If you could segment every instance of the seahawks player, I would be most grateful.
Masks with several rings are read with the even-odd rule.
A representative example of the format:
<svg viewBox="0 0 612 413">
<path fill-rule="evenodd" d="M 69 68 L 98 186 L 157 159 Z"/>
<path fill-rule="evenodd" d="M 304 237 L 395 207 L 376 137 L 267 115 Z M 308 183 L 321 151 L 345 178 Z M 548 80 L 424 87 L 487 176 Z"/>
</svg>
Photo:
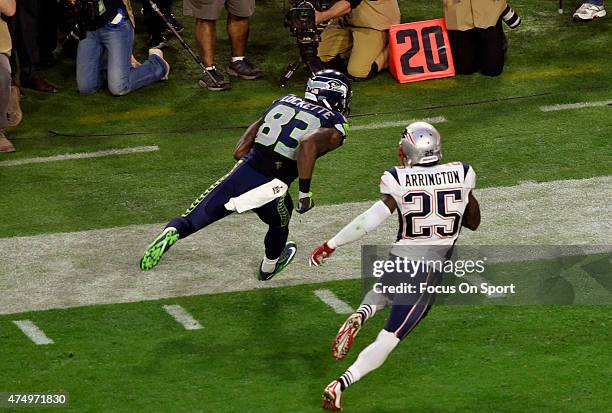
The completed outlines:
<svg viewBox="0 0 612 413">
<path fill-rule="evenodd" d="M 253 210 L 269 227 L 264 240 L 265 252 L 259 271 L 259 280 L 268 280 L 285 268 L 296 254 L 296 244 L 287 241 L 293 205 L 290 195 L 286 192 L 290 184 L 299 176 L 299 199 L 296 209 L 297 213 L 304 213 L 313 208 L 314 202 L 310 187 L 316 159 L 343 144 L 348 128 L 346 117 L 350 109 L 351 95 L 351 86 L 346 76 L 334 70 L 321 70 L 308 80 L 304 99 L 294 95 L 288 95 L 278 99 L 263 113 L 262 117 L 249 126 L 239 141 L 234 151 L 234 158 L 238 161 L 230 171 L 201 194 L 183 215 L 170 221 L 162 232 L 146 249 L 139 266 L 144 272 L 156 266 L 165 252 L 180 239 L 186 237 L 235 211 Z"/>
<path fill-rule="evenodd" d="M 448 257 L 459 235 L 462 225 L 475 231 L 480 223 L 480 208 L 472 192 L 477 176 L 470 165 L 458 162 L 439 165 L 441 157 L 441 145 L 439 132 L 431 125 L 424 122 L 416 122 L 407 126 L 402 136 L 399 146 L 400 167 L 393 167 L 383 174 L 380 185 L 381 199 L 332 238 L 312 252 L 309 259 L 311 265 L 318 266 L 340 246 L 359 239 L 376 228 L 397 210 L 400 226 L 396 243 L 391 251 L 391 257 L 398 254 L 394 251 L 405 251 L 409 254 L 419 257 L 424 249 L 435 251 L 436 256 Z M 371 290 L 366 295 L 362 304 L 356 312 L 350 316 L 340 329 L 333 343 L 333 354 L 336 359 L 344 359 L 363 323 L 387 304 L 392 304 L 391 313 L 377 339 L 360 353 L 356 361 L 337 379 L 332 381 L 325 389 L 323 395 L 324 408 L 334 411 L 341 410 L 341 397 L 344 390 L 370 372 L 381 366 L 391 352 L 427 314 L 433 302 L 433 294 L 427 293 L 384 295 Z M 411 284 L 437 285 L 441 280 L 441 274 L 424 267 L 417 271 Z"/>
</svg>

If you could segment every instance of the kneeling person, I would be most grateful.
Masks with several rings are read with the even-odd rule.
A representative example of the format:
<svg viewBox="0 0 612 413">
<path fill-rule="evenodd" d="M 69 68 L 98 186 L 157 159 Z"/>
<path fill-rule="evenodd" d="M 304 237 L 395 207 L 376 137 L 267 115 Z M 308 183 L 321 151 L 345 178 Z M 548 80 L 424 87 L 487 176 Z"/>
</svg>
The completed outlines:
<svg viewBox="0 0 612 413">
<path fill-rule="evenodd" d="M 282 270 L 294 257 L 296 250 L 295 244 L 287 242 L 293 202 L 286 190 L 299 175 L 299 198 L 296 212 L 303 213 L 314 207 L 310 184 L 317 158 L 341 146 L 344 141 L 348 127 L 345 116 L 350 111 L 351 89 L 347 77 L 337 71 L 325 70 L 316 73 L 307 83 L 305 98 L 289 95 L 277 99 L 246 131 L 235 148 L 234 157 L 238 162 L 231 171 L 206 190 L 183 215 L 170 221 L 164 230 L 146 250 L 140 264 L 141 269 L 145 271 L 155 267 L 165 252 L 180 238 L 184 238 L 220 219 L 230 215 L 235 209 L 239 212 L 252 209 L 269 227 L 264 240 L 265 252 L 259 271 L 259 280 L 267 280 Z"/>
<path fill-rule="evenodd" d="M 97 17 L 90 22 L 85 35 L 79 42 L 77 52 L 77 85 L 80 93 L 95 93 L 106 83 L 111 94 L 117 96 L 122 96 L 149 84 L 168 79 L 170 65 L 163 57 L 162 50 L 155 48 L 149 49 L 149 59 L 141 64 L 132 60 L 132 53 L 134 42 L 134 17 L 130 0 L 100 0 L 92 13 L 97 13 Z M 68 0 L 74 2 L 80 0 Z"/>
<path fill-rule="evenodd" d="M 400 12 L 397 0 L 339 0 L 331 8 L 325 11 L 316 13 L 316 22 L 321 23 L 331 20 L 330 24 L 324 29 L 318 51 L 318 56 L 324 63 L 333 64 L 337 62 L 343 65 L 346 61 L 348 74 L 355 79 L 369 79 L 388 66 L 388 31 L 389 27 L 400 23 Z"/>
</svg>

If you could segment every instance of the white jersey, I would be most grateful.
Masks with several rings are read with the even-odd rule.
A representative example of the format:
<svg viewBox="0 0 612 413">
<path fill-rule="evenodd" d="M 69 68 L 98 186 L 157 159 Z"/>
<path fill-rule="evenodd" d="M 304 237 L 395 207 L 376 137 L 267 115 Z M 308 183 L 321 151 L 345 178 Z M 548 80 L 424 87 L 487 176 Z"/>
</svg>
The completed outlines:
<svg viewBox="0 0 612 413">
<path fill-rule="evenodd" d="M 445 245 L 452 246 L 458 237 L 461 229 L 462 218 L 469 201 L 469 193 L 475 187 L 476 175 L 471 165 L 459 162 L 445 164 L 430 166 L 400 167 L 394 167 L 385 172 L 381 178 L 380 189 L 381 193 L 391 195 L 396 201 L 399 220 L 399 228 L 396 245 Z"/>
</svg>

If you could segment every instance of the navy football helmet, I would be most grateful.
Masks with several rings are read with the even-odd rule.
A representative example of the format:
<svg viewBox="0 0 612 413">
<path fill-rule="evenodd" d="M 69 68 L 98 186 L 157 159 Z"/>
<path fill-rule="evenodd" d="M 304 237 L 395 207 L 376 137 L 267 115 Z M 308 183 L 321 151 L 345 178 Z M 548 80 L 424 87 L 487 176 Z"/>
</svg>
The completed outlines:
<svg viewBox="0 0 612 413">
<path fill-rule="evenodd" d="M 309 79 L 306 86 L 305 99 L 311 101 L 315 102 L 331 110 L 337 111 L 346 116 L 349 114 L 352 95 L 352 91 L 350 82 L 347 76 L 338 71 L 330 69 L 318 71 Z"/>
</svg>

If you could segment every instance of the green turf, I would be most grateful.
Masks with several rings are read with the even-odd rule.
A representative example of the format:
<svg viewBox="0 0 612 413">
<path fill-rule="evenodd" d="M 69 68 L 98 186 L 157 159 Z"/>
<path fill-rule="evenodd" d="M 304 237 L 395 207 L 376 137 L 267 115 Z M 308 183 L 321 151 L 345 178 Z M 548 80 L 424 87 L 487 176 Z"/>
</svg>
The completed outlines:
<svg viewBox="0 0 612 413">
<path fill-rule="evenodd" d="M 138 303 L 41 312 L 0 317 L 0 353 L 4 355 L 2 389 L 13 391 L 68 391 L 72 411 L 87 412 L 203 411 L 212 412 L 318 412 L 320 391 L 330 380 L 339 375 L 382 328 L 386 312 L 379 314 L 367 324 L 346 361 L 334 362 L 330 353 L 330 342 L 345 316 L 335 314 L 311 293 L 316 288 L 328 288 L 355 307 L 359 302 L 359 281 L 343 281 L 314 286 L 303 286 Z M 438 306 L 398 348 L 383 367 L 346 392 L 346 407 L 352 412 L 468 412 L 479 411 L 514 412 L 599 412 L 607 411 L 612 358 L 609 347 L 612 314 L 603 307 L 537 306 Z M 16 319 L 33 319 L 56 343 L 46 347 L 35 346 L 8 321 Z M 164 312 L 161 305 L 179 303 L 204 325 L 202 330 L 187 331 Z"/>
<path fill-rule="evenodd" d="M 279 1 L 260 2 L 252 31 L 251 54 L 267 73 L 261 81 L 235 81 L 233 91 L 213 94 L 196 86 L 198 70 L 176 42 L 165 52 L 173 67 L 170 80 L 116 99 L 103 92 L 90 96 L 78 96 L 74 79 L 74 62 L 67 58 L 48 74 L 62 89 L 56 96 L 30 92 L 22 101 L 26 119 L 18 129 L 10 132 L 19 152 L 1 158 L 13 159 L 154 144 L 160 145 L 160 152 L 101 159 L 0 167 L 0 177 L 5 192 L 11 194 L 1 206 L 0 237 L 165 221 L 183 211 L 200 193 L 233 165 L 231 151 L 242 131 L 239 127 L 252 123 L 274 98 L 288 92 L 301 93 L 305 74 L 298 72 L 287 89 L 278 88 L 277 79 L 286 61 L 296 56 L 293 40 L 281 29 L 282 13 Z M 612 70 L 606 53 L 612 22 L 610 18 L 591 24 L 572 24 L 567 15 L 557 16 L 554 4 L 543 4 L 533 1 L 518 1 L 512 5 L 525 17 L 523 27 L 509 33 L 510 46 L 505 73 L 499 78 L 468 76 L 399 85 L 385 72 L 372 81 L 354 84 L 352 125 L 445 115 L 450 122 L 438 125 L 443 137 L 445 160 L 462 160 L 473 164 L 479 176 L 479 187 L 512 185 L 525 180 L 542 181 L 608 175 L 612 169 L 608 139 L 612 131 L 611 107 L 604 107 L 573 111 L 541 113 L 539 105 L 609 99 Z M 318 205 L 376 198 L 379 174 L 396 163 L 395 146 L 402 128 L 394 128 L 351 132 L 345 146 L 319 161 L 312 186 Z M 440 16 L 441 8 L 435 4 L 403 5 L 404 21 Z M 227 62 L 228 42 L 220 24 L 219 65 Z M 60 137 L 49 134 L 48 129 L 65 132 L 110 135 L 99 137 Z M 143 58 L 145 41 L 138 36 L 137 55 Z M 192 37 L 192 23 L 185 19 L 187 40 Z M 278 21 L 278 30 L 269 29 L 273 21 Z M 28 222 L 23 222 L 24 207 L 28 212 Z"/>
<path fill-rule="evenodd" d="M 278 289 L 0 316 L 0 391 L 68 391 L 74 412 L 318 412 L 322 387 L 344 370 L 355 356 L 378 332 L 385 314 L 378 315 L 364 330 L 347 361 L 333 362 L 328 344 L 345 316 L 336 315 L 312 294 L 313 285 Z M 195 197 L 233 165 L 231 151 L 244 126 L 254 121 L 272 100 L 285 93 L 302 93 L 305 76 L 298 72 L 286 90 L 276 84 L 283 66 L 298 54 L 282 26 L 282 1 L 258 1 L 251 34 L 250 54 L 267 74 L 261 82 L 235 81 L 232 92 L 210 93 L 197 86 L 198 71 L 175 40 L 166 55 L 172 66 L 170 80 L 117 99 L 104 92 L 84 97 L 75 92 L 74 61 L 67 58 L 47 74 L 62 90 L 54 96 L 28 91 L 23 101 L 24 123 L 9 133 L 19 152 L 0 155 L 1 160 L 157 144 L 160 152 L 124 156 L 0 168 L 3 195 L 0 204 L 0 238 L 165 221 L 183 211 Z M 444 139 L 444 159 L 471 162 L 479 175 L 478 187 L 507 186 L 528 180 L 547 181 L 608 175 L 612 172 L 609 138 L 612 133 L 612 107 L 542 113 L 539 105 L 612 99 L 609 49 L 612 18 L 588 24 L 571 24 L 568 14 L 558 16 L 556 2 L 516 0 L 511 3 L 524 19 L 523 27 L 509 33 L 510 48 L 505 73 L 499 78 L 468 76 L 399 85 L 385 72 L 372 81 L 354 84 L 352 125 L 444 115 L 450 122 L 438 125 Z M 612 358 L 609 345 L 612 316 L 609 306 L 542 306 L 466 307 L 437 306 L 383 367 L 347 392 L 346 410 L 357 412 L 608 412 Z M 318 205 L 375 199 L 380 173 L 393 165 L 401 128 L 352 131 L 344 147 L 318 161 L 312 188 Z M 442 16 L 440 2 L 401 2 L 404 22 Z M 57 342 L 49 347 L 35 346 L 9 321 L 30 318 Z M 160 308 L 165 303 L 179 303 L 204 324 L 203 330 L 185 331 Z M 360 289 L 355 280 L 324 284 L 353 306 L 358 305 Z M 228 40 L 219 25 L 219 65 L 225 66 L 228 56 Z M 80 134 L 103 134 L 95 137 L 54 136 L 48 130 Z M 136 55 L 146 57 L 144 37 L 139 34 Z M 185 19 L 187 40 L 192 38 L 193 23 Z"/>
</svg>

